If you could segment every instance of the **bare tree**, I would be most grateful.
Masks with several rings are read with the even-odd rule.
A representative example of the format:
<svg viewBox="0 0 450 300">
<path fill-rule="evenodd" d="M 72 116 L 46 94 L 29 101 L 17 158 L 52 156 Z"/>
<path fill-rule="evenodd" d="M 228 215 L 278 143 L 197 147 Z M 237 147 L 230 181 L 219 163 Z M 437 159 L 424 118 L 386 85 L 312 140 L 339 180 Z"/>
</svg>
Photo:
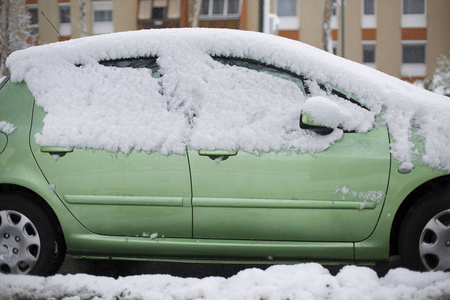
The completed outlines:
<svg viewBox="0 0 450 300">
<path fill-rule="evenodd" d="M 332 53 L 333 49 L 332 43 L 331 28 L 331 20 L 333 9 L 334 1 L 332 0 L 323 0 L 324 2 L 323 9 L 324 15 L 323 28 L 322 40 L 323 38 L 323 49 L 328 52 Z"/>
<path fill-rule="evenodd" d="M 7 57 L 14 51 L 26 48 L 30 46 L 31 35 L 29 30 L 30 24 L 30 17 L 27 12 L 26 4 L 26 0 L 3 0 L 2 3 L 1 22 L 0 26 L 1 30 L 0 38 L 1 64 L 1 76 L 9 75 L 9 71 L 6 67 L 5 62 Z"/>
<path fill-rule="evenodd" d="M 8 44 L 6 43 L 8 35 L 7 33 L 8 25 L 9 0 L 4 0 L 2 4 L 1 10 L 0 29 L 0 43 L 1 43 L 0 47 L 1 59 L 0 71 L 0 76 L 4 76 L 8 73 L 3 71 L 6 69 L 5 63 L 8 51 Z"/>
<path fill-rule="evenodd" d="M 4 0 L 2 3 L 2 10 L 0 23 L 1 32 L 0 37 L 1 65 L 1 76 L 9 75 L 9 71 L 6 67 L 5 62 L 7 58 L 12 52 L 29 47 L 33 39 L 30 33 L 30 17 L 27 12 L 26 4 L 26 0 Z"/>
<path fill-rule="evenodd" d="M 86 0 L 79 0 L 79 23 L 80 33 L 80 37 L 84 37 L 87 36 L 86 16 Z"/>
<path fill-rule="evenodd" d="M 189 3 L 189 27 L 198 27 L 199 25 L 199 17 L 202 5 L 202 0 L 190 0 Z"/>
</svg>

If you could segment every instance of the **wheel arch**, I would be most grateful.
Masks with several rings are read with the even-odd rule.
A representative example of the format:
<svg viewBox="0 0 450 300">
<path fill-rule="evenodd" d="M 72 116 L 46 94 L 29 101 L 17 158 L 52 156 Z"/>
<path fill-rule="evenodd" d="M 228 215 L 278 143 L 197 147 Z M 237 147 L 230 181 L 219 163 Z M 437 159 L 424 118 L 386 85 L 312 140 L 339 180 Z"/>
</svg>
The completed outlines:
<svg viewBox="0 0 450 300">
<path fill-rule="evenodd" d="M 390 256 L 397 255 L 399 254 L 398 243 L 399 233 L 401 225 L 410 207 L 411 207 L 425 195 L 430 192 L 439 189 L 448 189 L 450 192 L 450 175 L 445 175 L 430 180 L 422 184 L 412 191 L 404 200 L 399 207 L 394 218 L 391 229 L 389 242 L 390 248 Z"/>
<path fill-rule="evenodd" d="M 23 186 L 15 184 L 8 184 L 4 183 L 0 185 L 0 194 L 19 194 L 33 199 L 35 203 L 45 211 L 53 225 L 57 230 L 57 232 L 60 237 L 63 244 L 64 249 L 66 249 L 66 245 L 64 235 L 60 221 L 56 214 L 52 208 L 43 197 L 38 194 L 32 190 Z"/>
</svg>

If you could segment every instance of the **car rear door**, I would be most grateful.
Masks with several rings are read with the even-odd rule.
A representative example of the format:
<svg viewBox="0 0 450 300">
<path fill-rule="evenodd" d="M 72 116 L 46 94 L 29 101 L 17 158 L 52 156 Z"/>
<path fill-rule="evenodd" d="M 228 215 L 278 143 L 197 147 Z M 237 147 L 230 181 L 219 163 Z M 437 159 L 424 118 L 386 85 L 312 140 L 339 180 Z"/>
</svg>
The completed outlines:
<svg viewBox="0 0 450 300">
<path fill-rule="evenodd" d="M 157 152 L 131 151 L 127 153 L 109 151 L 98 149 L 74 147 L 70 148 L 58 147 L 58 143 L 41 146 L 36 143 L 36 135 L 42 135 L 46 113 L 42 108 L 35 104 L 30 139 L 31 150 L 49 185 L 72 213 L 86 228 L 95 233 L 108 235 L 162 237 L 192 237 L 191 187 L 187 155 L 178 154 L 164 155 Z M 117 67 L 148 68 L 152 69 L 156 64 L 154 59 L 149 63 L 145 60 L 132 59 L 131 63 L 125 60 L 104 63 L 105 67 L 95 66 L 95 68 Z M 92 83 L 91 89 L 100 89 L 100 94 L 112 85 L 107 81 L 118 74 L 120 70 L 115 70 L 107 76 L 101 77 L 102 82 Z M 139 80 L 139 72 L 131 72 L 129 77 L 117 79 L 113 87 L 120 92 L 120 84 L 127 88 L 128 80 Z M 127 111 L 112 108 L 104 118 L 119 121 Z M 59 124 L 59 126 L 72 126 L 75 133 L 80 131 L 76 124 Z M 114 143 L 120 143 L 119 137 L 114 141 L 114 129 L 108 128 Z M 79 76 L 83 76 L 83 65 L 74 71 Z M 153 101 L 149 95 L 142 101 Z M 122 101 L 131 101 L 126 94 Z M 97 120 L 88 120 L 95 126 Z M 98 139 L 104 138 L 100 131 Z M 87 92 L 92 93 L 87 87 Z M 143 85 L 147 85 L 144 79 Z"/>
</svg>

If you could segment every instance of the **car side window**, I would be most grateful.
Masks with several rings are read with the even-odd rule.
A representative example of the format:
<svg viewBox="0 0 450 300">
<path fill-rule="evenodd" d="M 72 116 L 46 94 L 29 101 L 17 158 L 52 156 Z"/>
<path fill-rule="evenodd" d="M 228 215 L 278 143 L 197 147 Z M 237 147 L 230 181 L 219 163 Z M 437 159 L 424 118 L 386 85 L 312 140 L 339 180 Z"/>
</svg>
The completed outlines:
<svg viewBox="0 0 450 300">
<path fill-rule="evenodd" d="M 339 98 L 344 99 L 366 110 L 370 110 L 368 108 L 359 102 L 357 98 L 353 95 L 339 89 L 335 87 L 333 87 L 329 85 L 320 85 L 322 89 L 323 90 L 332 95 L 338 96 Z"/>
<path fill-rule="evenodd" d="M 160 78 L 161 76 L 157 62 L 157 57 L 146 57 L 144 58 L 131 58 L 112 60 L 108 60 L 100 61 L 99 64 L 106 66 L 111 66 L 121 68 L 136 68 L 134 69 L 142 68 L 146 68 L 151 70 L 153 78 Z"/>
<path fill-rule="evenodd" d="M 358 106 L 366 110 L 371 111 L 367 107 L 360 103 L 357 98 L 353 95 L 344 91 L 343 91 L 336 87 L 329 84 L 324 84 L 320 83 L 310 80 L 305 80 L 305 86 L 309 96 L 318 96 L 316 95 L 324 96 L 336 96 L 339 98 L 349 102 Z"/>
<path fill-rule="evenodd" d="M 260 62 L 248 59 L 244 59 L 225 57 L 213 57 L 214 60 L 226 65 L 243 67 L 272 75 L 283 79 L 288 80 L 293 82 L 300 88 L 304 95 L 306 95 L 306 91 L 304 86 L 302 77 L 277 67 L 272 66 L 264 64 Z"/>
</svg>

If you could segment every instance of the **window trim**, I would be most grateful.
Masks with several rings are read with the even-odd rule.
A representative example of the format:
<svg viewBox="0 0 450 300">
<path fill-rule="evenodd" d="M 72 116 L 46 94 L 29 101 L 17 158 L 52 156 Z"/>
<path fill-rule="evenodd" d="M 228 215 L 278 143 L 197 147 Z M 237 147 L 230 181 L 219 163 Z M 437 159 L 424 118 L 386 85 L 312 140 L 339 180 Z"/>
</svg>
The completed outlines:
<svg viewBox="0 0 450 300">
<path fill-rule="evenodd" d="M 419 77 L 426 76 L 426 75 L 427 41 L 425 40 L 413 40 L 409 41 L 402 41 L 402 54 L 401 75 L 403 77 Z M 424 62 L 422 63 L 407 63 L 403 62 L 403 46 L 406 45 L 422 45 L 425 47 L 424 56 Z"/>
<path fill-rule="evenodd" d="M 62 2 L 60 3 L 58 3 L 59 23 L 59 33 L 63 36 L 70 36 L 71 34 L 71 16 L 70 3 Z M 61 8 L 64 7 L 69 7 L 69 22 L 61 23 Z"/>
<path fill-rule="evenodd" d="M 213 0 L 203 0 L 203 3 L 208 2 L 208 14 L 201 14 L 201 12 L 200 11 L 199 20 L 224 19 L 234 19 L 239 18 L 241 14 L 242 4 L 242 0 L 237 0 L 238 2 L 238 12 L 234 14 L 228 14 L 228 1 L 230 0 L 224 0 L 224 3 L 223 14 L 213 14 Z"/>
<path fill-rule="evenodd" d="M 361 27 L 364 28 L 376 28 L 377 26 L 377 0 L 373 0 L 374 4 L 374 14 L 365 14 L 364 9 L 364 4 L 366 0 L 362 0 L 361 4 Z"/>
<path fill-rule="evenodd" d="M 402 0 L 401 3 L 401 27 L 404 28 L 420 28 L 427 27 L 427 0 L 424 0 L 424 13 L 422 14 L 404 14 L 404 2 L 408 0 Z"/>
<path fill-rule="evenodd" d="M 92 1 L 91 4 L 92 14 L 91 12 L 92 22 L 92 34 L 96 35 L 97 34 L 101 34 L 114 32 L 114 19 L 113 12 L 114 14 L 113 7 L 113 1 Z M 111 15 L 112 19 L 111 21 L 96 22 L 95 19 L 95 12 L 97 11 L 111 11 Z"/>
<path fill-rule="evenodd" d="M 277 15 L 280 21 L 278 28 L 280 30 L 298 30 L 300 27 L 300 5 L 299 0 L 294 0 L 296 3 L 296 11 L 294 16 L 279 16 Z M 278 0 L 277 0 L 274 7 L 276 14 L 278 10 L 277 11 Z"/>
<path fill-rule="evenodd" d="M 424 62 L 420 62 L 420 64 L 426 64 L 426 49 L 427 41 L 425 40 L 410 40 L 406 41 L 402 41 L 402 64 L 410 64 L 409 62 L 404 62 L 403 52 L 403 48 L 405 45 L 414 46 L 424 46 Z M 411 64 L 415 64 L 416 63 L 411 63 Z"/>
</svg>

